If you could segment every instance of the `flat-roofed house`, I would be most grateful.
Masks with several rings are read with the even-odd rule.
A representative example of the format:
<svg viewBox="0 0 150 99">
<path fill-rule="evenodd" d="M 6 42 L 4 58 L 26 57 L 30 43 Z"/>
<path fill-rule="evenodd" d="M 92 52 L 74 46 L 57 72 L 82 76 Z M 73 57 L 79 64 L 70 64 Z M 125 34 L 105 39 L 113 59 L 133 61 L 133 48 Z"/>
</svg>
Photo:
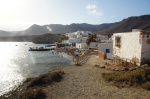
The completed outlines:
<svg viewBox="0 0 150 99">
<path fill-rule="evenodd" d="M 115 63 L 126 62 L 128 62 L 138 66 L 143 64 L 148 63 L 150 62 L 150 32 L 137 29 L 133 29 L 132 32 L 115 33 L 113 35 L 113 59 Z"/>
</svg>

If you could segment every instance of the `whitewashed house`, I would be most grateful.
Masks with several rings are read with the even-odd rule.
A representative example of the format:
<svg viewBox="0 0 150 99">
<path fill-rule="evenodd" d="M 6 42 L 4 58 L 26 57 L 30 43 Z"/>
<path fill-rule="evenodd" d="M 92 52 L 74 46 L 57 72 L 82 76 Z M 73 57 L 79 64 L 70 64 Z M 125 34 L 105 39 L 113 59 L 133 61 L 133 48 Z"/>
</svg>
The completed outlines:
<svg viewBox="0 0 150 99">
<path fill-rule="evenodd" d="M 82 48 L 82 46 L 84 47 L 85 46 L 86 47 L 86 44 L 85 43 L 88 36 L 88 35 L 92 34 L 92 32 L 89 31 L 77 31 L 77 32 L 73 32 L 73 33 L 66 33 L 66 36 L 68 36 L 70 38 L 66 41 L 63 43 L 74 44 L 74 45 L 78 45 L 78 43 L 82 43 L 82 44 L 80 44 L 81 46 L 80 46 Z M 83 44 L 84 43 L 84 44 Z"/>
<path fill-rule="evenodd" d="M 112 38 L 108 38 L 108 37 L 109 36 L 105 35 L 104 34 L 105 38 L 101 38 L 100 41 L 100 43 L 98 43 L 99 57 L 103 59 L 113 59 L 113 42 Z"/>
<path fill-rule="evenodd" d="M 81 39 L 80 37 L 80 42 L 77 42 L 76 44 L 76 48 L 83 49 L 89 48 L 88 47 L 88 45 L 86 43 L 87 37 L 82 37 Z"/>
<path fill-rule="evenodd" d="M 111 59 L 113 58 L 112 55 L 113 50 L 112 52 L 113 48 L 113 43 L 111 42 L 113 42 L 111 38 L 108 37 L 108 35 L 97 35 L 98 43 L 99 41 L 98 45 L 98 49 L 99 53 L 98 54 L 101 59 Z"/>
<path fill-rule="evenodd" d="M 101 41 L 102 40 L 108 40 L 109 39 L 108 35 L 102 35 L 98 34 L 97 37 L 97 39 Z"/>
<path fill-rule="evenodd" d="M 87 43 L 86 45 L 86 41 L 88 37 L 88 36 L 92 34 L 92 32 L 88 31 L 77 31 L 76 34 L 77 32 L 78 42 L 76 42 L 76 48 L 83 49 L 87 49 L 88 47 Z"/>
<path fill-rule="evenodd" d="M 99 53 L 98 54 L 100 58 L 105 59 L 113 59 L 113 46 L 112 42 L 110 43 L 99 43 L 98 46 Z"/>
<path fill-rule="evenodd" d="M 113 54 L 114 62 L 123 62 L 125 61 L 139 66 L 140 65 L 144 64 L 148 62 L 150 62 L 150 32 L 143 31 L 141 30 L 133 29 L 132 32 L 115 33 L 114 32 L 113 39 Z"/>
<path fill-rule="evenodd" d="M 85 40 L 81 42 L 76 44 L 76 47 L 79 48 L 83 49 L 88 48 L 98 48 L 98 44 L 101 42 L 112 42 L 112 40 L 109 40 L 109 39 L 108 35 L 98 35 L 100 34 L 96 35 L 97 39 L 97 42 L 91 42 L 89 46 L 86 44 L 86 41 L 88 37 L 89 36 L 89 32 L 88 34 L 86 33 L 84 33 L 82 37 L 85 37 L 86 39 L 83 39 Z M 90 34 L 91 34 L 91 33 L 90 32 Z"/>
</svg>

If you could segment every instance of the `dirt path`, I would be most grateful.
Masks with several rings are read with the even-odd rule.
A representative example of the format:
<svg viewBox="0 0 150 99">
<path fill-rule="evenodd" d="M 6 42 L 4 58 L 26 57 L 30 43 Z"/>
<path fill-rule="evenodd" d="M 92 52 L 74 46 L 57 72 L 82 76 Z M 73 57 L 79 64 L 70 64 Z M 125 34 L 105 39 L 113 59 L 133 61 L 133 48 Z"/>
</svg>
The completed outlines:
<svg viewBox="0 0 150 99">
<path fill-rule="evenodd" d="M 82 66 L 71 66 L 58 69 L 56 70 L 62 70 L 65 72 L 64 79 L 60 82 L 50 85 L 46 88 L 44 88 L 44 89 L 47 94 L 47 99 L 150 99 L 150 92 L 140 88 L 121 88 L 121 89 L 114 86 L 110 85 L 110 83 L 105 82 L 101 76 L 102 73 L 110 72 L 112 72 L 104 69 L 94 67 L 95 64 L 100 64 L 100 61 L 98 57 L 94 55 L 91 55 L 88 61 Z"/>
</svg>

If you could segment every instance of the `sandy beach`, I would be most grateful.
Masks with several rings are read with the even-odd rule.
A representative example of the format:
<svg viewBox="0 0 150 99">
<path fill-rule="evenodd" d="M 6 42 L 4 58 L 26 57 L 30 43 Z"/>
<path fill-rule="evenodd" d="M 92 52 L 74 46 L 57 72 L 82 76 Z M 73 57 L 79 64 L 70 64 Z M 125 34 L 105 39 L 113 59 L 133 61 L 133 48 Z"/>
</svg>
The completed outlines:
<svg viewBox="0 0 150 99">
<path fill-rule="evenodd" d="M 111 83 L 104 81 L 104 79 L 102 77 L 102 73 L 114 72 L 109 70 L 96 67 L 95 68 L 95 64 L 101 64 L 102 62 L 98 56 L 96 55 L 90 55 L 90 56 L 86 62 L 81 66 L 70 66 L 58 68 L 53 70 L 52 72 L 60 71 L 64 71 L 63 79 L 59 82 L 55 82 L 51 84 L 49 84 L 43 87 L 38 87 L 41 89 L 46 93 L 46 99 L 150 99 L 150 91 L 145 90 L 141 88 L 127 87 L 123 88 L 119 88 L 115 86 L 114 87 Z"/>
</svg>

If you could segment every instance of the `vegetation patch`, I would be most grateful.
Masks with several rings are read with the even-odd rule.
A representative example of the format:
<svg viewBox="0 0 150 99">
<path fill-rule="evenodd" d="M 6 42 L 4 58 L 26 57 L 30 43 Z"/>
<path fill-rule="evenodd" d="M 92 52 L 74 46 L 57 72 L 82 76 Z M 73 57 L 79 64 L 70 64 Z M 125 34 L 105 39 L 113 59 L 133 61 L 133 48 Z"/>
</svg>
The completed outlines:
<svg viewBox="0 0 150 99">
<path fill-rule="evenodd" d="M 65 71 L 57 71 L 55 72 L 50 72 L 48 73 L 35 78 L 29 78 L 24 81 L 23 85 L 19 86 L 17 89 L 10 92 L 1 96 L 0 95 L 0 99 L 45 99 L 46 97 L 46 93 L 41 89 L 43 85 L 44 86 L 45 86 L 54 82 L 58 82 L 62 80 L 64 72 Z"/>
<path fill-rule="evenodd" d="M 61 81 L 61 80 L 63 77 L 64 72 L 62 71 L 58 71 L 56 72 L 52 72 L 39 76 L 41 77 L 34 78 L 31 80 L 32 79 L 27 79 L 30 80 L 28 86 L 27 84 L 27 88 L 39 86 L 43 86 L 49 84 L 53 82 L 57 82 Z M 29 82 L 27 81 L 26 81 L 24 82 Z"/>
<path fill-rule="evenodd" d="M 27 90 L 15 93 L 12 94 L 7 96 L 7 95 L 0 96 L 0 99 L 45 99 L 46 97 L 46 93 L 41 89 L 29 89 L 31 90 Z"/>
<path fill-rule="evenodd" d="M 35 89 L 33 90 L 28 90 L 23 93 L 21 95 L 20 94 L 18 99 L 45 99 L 46 95 L 44 91 L 40 89 Z"/>
<path fill-rule="evenodd" d="M 124 71 L 120 72 L 108 73 L 103 73 L 102 76 L 105 80 L 110 82 L 114 82 L 114 84 L 120 86 L 118 85 L 129 86 L 139 86 L 145 89 L 150 90 L 150 68 L 142 68 L 132 71 Z"/>
</svg>

